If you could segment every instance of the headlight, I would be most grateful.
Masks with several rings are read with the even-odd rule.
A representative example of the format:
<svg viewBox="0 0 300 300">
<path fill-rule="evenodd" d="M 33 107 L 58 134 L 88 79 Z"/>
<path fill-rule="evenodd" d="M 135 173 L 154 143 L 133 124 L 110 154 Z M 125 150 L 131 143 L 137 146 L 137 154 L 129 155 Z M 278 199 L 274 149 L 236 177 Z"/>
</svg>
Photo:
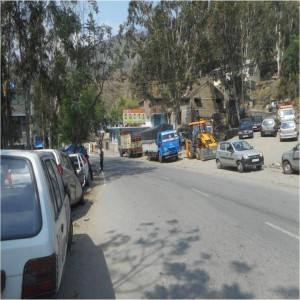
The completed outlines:
<svg viewBox="0 0 300 300">
<path fill-rule="evenodd" d="M 241 133 L 243 132 L 238 132 L 239 135 L 243 134 Z"/>
<path fill-rule="evenodd" d="M 242 157 L 244 159 L 248 159 L 248 155 L 243 154 Z"/>
<path fill-rule="evenodd" d="M 263 154 L 261 153 L 258 154 L 260 155 L 258 156 L 263 157 Z"/>
</svg>

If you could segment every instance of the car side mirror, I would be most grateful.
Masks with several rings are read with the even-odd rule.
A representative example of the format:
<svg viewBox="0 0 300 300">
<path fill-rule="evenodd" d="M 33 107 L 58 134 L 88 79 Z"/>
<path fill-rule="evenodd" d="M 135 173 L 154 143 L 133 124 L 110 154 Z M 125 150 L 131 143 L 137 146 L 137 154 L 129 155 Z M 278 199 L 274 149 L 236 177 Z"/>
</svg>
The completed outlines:
<svg viewBox="0 0 300 300">
<path fill-rule="evenodd" d="M 293 147 L 293 148 L 294 153 L 297 149 L 297 147 Z"/>
<path fill-rule="evenodd" d="M 229 148 L 228 151 L 232 153 L 234 152 L 233 148 Z"/>
</svg>

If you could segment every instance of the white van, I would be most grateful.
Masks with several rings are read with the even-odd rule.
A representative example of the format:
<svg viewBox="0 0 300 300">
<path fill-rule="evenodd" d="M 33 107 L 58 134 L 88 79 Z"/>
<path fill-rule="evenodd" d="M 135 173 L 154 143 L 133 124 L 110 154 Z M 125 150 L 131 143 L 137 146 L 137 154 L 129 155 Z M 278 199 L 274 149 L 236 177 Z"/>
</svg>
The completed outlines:
<svg viewBox="0 0 300 300">
<path fill-rule="evenodd" d="M 71 212 L 67 187 L 64 184 L 53 156 L 46 152 L 15 150 L 1 150 L 1 298 L 5 299 L 55 297 L 60 286 L 66 259 L 66 254 L 72 243 L 73 228 L 71 218 Z"/>
</svg>

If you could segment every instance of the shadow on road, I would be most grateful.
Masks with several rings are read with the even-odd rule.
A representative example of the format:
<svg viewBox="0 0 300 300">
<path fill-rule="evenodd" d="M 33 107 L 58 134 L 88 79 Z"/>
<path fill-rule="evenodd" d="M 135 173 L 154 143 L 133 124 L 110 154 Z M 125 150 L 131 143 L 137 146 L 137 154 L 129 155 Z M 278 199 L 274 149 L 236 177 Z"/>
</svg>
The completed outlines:
<svg viewBox="0 0 300 300">
<path fill-rule="evenodd" d="M 255 298 L 254 293 L 244 292 L 236 281 L 230 285 L 224 284 L 219 290 L 212 288 L 213 281 L 206 270 L 217 263 L 212 253 L 201 252 L 201 237 L 199 228 L 182 228 L 177 220 L 170 220 L 165 223 L 164 228 L 158 228 L 154 222 L 142 223 L 135 230 L 140 233 L 138 238 L 132 239 L 130 235 L 112 231 L 106 232 L 108 241 L 100 245 L 109 263 L 110 274 L 114 274 L 113 279 L 114 290 L 118 290 L 118 297 L 123 298 L 131 298 L 133 297 L 155 299 L 164 299 L 168 298 L 175 299 L 207 298 L 236 299 Z M 244 262 L 237 261 L 229 262 L 229 266 L 235 273 L 248 273 L 253 269 Z M 184 257 L 190 251 L 192 247 L 199 249 L 198 255 L 192 260 L 187 263 Z M 147 276 L 147 282 L 140 280 L 143 276 Z"/>
<path fill-rule="evenodd" d="M 73 237 L 73 241 L 71 249 L 67 256 L 66 266 L 64 276 L 62 280 L 61 288 L 57 297 L 57 298 L 62 299 L 115 299 L 115 294 L 104 256 L 101 247 L 94 244 L 90 237 L 86 234 L 75 234 Z"/>
</svg>

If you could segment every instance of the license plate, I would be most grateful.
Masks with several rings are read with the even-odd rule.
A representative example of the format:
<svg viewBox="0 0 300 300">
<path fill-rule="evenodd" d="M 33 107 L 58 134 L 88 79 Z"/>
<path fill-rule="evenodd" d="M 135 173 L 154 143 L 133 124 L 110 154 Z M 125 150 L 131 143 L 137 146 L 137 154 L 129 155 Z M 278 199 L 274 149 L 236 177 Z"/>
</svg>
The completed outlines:
<svg viewBox="0 0 300 300">
<path fill-rule="evenodd" d="M 252 162 L 258 162 L 259 161 L 258 157 L 257 159 L 252 159 Z"/>
<path fill-rule="evenodd" d="M 248 135 L 243 135 L 243 138 L 248 137 Z"/>
</svg>

